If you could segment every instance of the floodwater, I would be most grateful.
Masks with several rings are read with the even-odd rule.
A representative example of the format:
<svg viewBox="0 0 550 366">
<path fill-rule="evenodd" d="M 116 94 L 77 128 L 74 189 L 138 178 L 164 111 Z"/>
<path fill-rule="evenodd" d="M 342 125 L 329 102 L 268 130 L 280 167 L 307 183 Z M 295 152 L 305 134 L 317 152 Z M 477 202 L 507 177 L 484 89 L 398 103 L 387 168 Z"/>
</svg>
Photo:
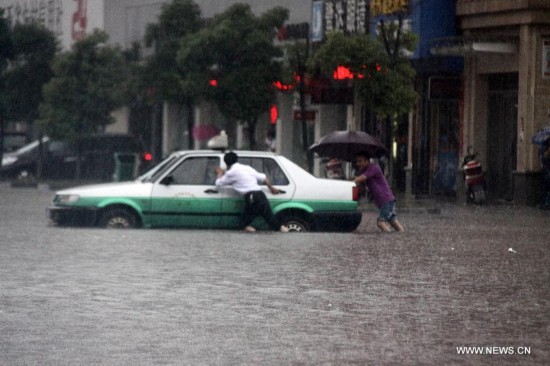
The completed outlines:
<svg viewBox="0 0 550 366">
<path fill-rule="evenodd" d="M 537 365 L 550 364 L 550 214 L 533 208 L 508 206 L 475 207 L 442 203 L 437 215 L 424 210 L 406 209 L 397 212 L 407 232 L 382 234 L 376 230 L 376 213 L 368 210 L 357 232 L 346 234 L 320 233 L 288 234 L 262 232 L 251 234 L 232 231 L 168 230 L 113 230 L 52 227 L 46 219 L 45 209 L 55 194 L 43 186 L 36 189 L 14 189 L 0 182 L 0 364 L 57 364 L 148 365 L 152 364 L 237 365 Z"/>
</svg>

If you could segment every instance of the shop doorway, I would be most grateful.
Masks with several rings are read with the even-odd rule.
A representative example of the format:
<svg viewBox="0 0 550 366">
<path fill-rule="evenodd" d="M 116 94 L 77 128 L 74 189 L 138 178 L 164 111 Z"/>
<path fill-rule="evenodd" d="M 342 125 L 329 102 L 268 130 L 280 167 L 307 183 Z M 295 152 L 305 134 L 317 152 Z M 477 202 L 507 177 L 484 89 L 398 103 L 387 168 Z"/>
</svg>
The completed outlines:
<svg viewBox="0 0 550 366">
<path fill-rule="evenodd" d="M 449 100 L 447 101 L 432 102 L 432 113 L 434 126 L 432 130 L 436 133 L 432 138 L 432 150 L 437 152 L 436 159 L 434 162 L 434 172 L 432 186 L 432 192 L 436 195 L 454 197 L 456 196 L 456 185 L 457 175 L 459 167 L 458 163 L 459 157 L 459 105 L 458 101 Z"/>
<path fill-rule="evenodd" d="M 488 82 L 489 92 L 487 143 L 487 173 L 488 193 L 491 198 L 511 201 L 513 198 L 513 172 L 516 168 L 517 156 L 517 114 L 518 92 L 518 74 L 498 74 L 490 76 Z"/>
</svg>

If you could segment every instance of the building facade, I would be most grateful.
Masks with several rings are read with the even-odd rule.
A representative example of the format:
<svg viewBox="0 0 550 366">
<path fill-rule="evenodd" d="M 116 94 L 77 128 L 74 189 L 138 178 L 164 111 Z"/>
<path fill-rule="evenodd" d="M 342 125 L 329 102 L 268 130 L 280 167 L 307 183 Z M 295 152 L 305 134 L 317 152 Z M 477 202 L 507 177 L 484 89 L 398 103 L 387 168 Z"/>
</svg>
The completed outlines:
<svg viewBox="0 0 550 366">
<path fill-rule="evenodd" d="M 526 0 L 522 1 L 508 0 L 495 1 L 485 0 L 458 0 L 456 5 L 458 25 L 462 35 L 458 38 L 439 44 L 433 51 L 438 54 L 453 54 L 464 58 L 464 74 L 463 119 L 461 131 L 461 154 L 465 154 L 468 146 L 472 146 L 478 154 L 487 174 L 489 196 L 496 200 L 512 201 L 522 204 L 537 204 L 541 189 L 540 165 L 537 147 L 531 143 L 531 138 L 538 129 L 550 123 L 550 47 L 550 2 L 542 0 Z"/>
</svg>

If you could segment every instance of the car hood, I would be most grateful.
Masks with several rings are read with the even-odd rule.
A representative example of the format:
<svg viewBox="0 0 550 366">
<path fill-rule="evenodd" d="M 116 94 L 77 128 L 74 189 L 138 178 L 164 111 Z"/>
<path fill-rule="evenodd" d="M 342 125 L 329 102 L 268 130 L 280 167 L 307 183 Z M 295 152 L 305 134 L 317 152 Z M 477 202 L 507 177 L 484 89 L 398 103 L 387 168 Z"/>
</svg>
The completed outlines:
<svg viewBox="0 0 550 366">
<path fill-rule="evenodd" d="M 56 192 L 57 195 L 78 195 L 82 197 L 108 197 L 141 196 L 150 192 L 153 183 L 146 183 L 138 181 L 130 181 L 128 182 L 123 182 L 107 183 L 91 185 L 79 186 L 61 190 Z"/>
</svg>

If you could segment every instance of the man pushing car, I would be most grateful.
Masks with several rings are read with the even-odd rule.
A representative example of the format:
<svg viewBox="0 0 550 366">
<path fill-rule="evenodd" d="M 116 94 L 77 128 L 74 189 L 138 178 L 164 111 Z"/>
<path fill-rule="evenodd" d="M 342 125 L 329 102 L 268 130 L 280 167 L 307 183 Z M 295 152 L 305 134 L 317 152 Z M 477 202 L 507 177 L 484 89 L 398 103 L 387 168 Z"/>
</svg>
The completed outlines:
<svg viewBox="0 0 550 366">
<path fill-rule="evenodd" d="M 238 155 L 233 152 L 229 152 L 224 155 L 224 161 L 227 167 L 227 172 L 220 167 L 215 168 L 218 177 L 215 182 L 216 186 L 230 186 L 241 195 L 244 197 L 245 203 L 244 210 L 240 219 L 240 225 L 246 232 L 255 232 L 255 228 L 250 225 L 257 216 L 262 216 L 269 225 L 272 230 L 286 233 L 290 230 L 285 226 L 280 224 L 279 220 L 274 216 L 266 196 L 262 190 L 260 183 L 265 183 L 273 195 L 281 192 L 278 188 L 274 187 L 266 175 L 258 172 L 250 166 L 238 163 Z"/>
</svg>

